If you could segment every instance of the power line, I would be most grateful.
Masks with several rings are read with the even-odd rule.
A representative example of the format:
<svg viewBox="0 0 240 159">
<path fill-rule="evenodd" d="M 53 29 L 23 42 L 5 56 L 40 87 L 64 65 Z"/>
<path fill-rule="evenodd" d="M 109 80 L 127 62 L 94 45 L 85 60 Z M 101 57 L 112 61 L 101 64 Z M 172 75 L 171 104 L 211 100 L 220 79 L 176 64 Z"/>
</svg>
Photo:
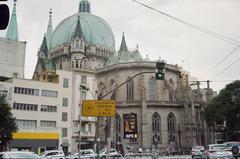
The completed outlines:
<svg viewBox="0 0 240 159">
<path fill-rule="evenodd" d="M 240 45 L 240 41 L 238 41 L 234 39 L 228 37 L 224 35 L 222 35 L 218 33 L 208 30 L 202 27 L 200 27 L 196 25 L 194 25 L 186 21 L 173 16 L 169 14 L 163 12 L 147 5 L 137 1 L 138 0 L 131 0 L 134 2 L 147 8 L 157 12 L 163 15 L 175 20 L 188 26 L 195 29 L 210 35 L 214 37 L 222 40 L 226 42 L 230 43 L 234 45 Z"/>
<path fill-rule="evenodd" d="M 211 79 L 215 78 L 217 76 L 226 70 L 234 64 L 240 60 L 240 57 L 235 60 L 221 71 L 220 71 L 214 75 Z"/>
<path fill-rule="evenodd" d="M 217 66 L 224 62 L 225 60 L 239 49 L 240 45 L 239 45 L 235 48 L 221 60 L 217 63 L 207 72 L 202 76 L 204 77 L 214 70 Z"/>
</svg>

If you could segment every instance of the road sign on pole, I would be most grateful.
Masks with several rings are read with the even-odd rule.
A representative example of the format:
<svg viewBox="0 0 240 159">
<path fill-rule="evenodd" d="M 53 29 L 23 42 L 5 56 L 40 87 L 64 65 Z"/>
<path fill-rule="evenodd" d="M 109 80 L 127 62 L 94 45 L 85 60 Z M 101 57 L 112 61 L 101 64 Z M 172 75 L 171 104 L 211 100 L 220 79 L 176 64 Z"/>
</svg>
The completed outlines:
<svg viewBox="0 0 240 159">
<path fill-rule="evenodd" d="M 116 104 L 114 100 L 83 100 L 82 107 L 82 116 L 96 116 L 94 117 L 101 116 L 115 116 L 115 110 Z"/>
</svg>

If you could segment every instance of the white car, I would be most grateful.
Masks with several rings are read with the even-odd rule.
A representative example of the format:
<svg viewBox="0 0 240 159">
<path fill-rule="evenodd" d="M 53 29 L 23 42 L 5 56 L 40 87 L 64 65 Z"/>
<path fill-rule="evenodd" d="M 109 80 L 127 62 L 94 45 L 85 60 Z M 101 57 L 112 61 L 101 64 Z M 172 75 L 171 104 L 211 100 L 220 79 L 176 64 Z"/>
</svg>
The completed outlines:
<svg viewBox="0 0 240 159">
<path fill-rule="evenodd" d="M 227 151 L 228 147 L 227 145 L 223 144 L 209 144 L 211 145 L 207 145 L 203 151 L 202 155 L 202 159 L 233 159 L 233 156 L 231 151 Z"/>
<path fill-rule="evenodd" d="M 110 155 L 118 155 L 119 154 L 116 149 L 111 148 L 110 151 Z M 102 149 L 101 151 L 100 149 L 100 156 L 99 154 L 100 157 L 104 155 L 107 155 L 106 149 Z"/>
<path fill-rule="evenodd" d="M 204 151 L 204 146 L 193 146 L 191 152 L 192 158 L 201 158 L 202 154 L 203 149 Z"/>
<path fill-rule="evenodd" d="M 80 150 L 80 154 L 81 154 L 80 158 L 82 159 L 86 159 L 84 158 L 89 159 L 95 159 L 96 155 L 96 154 L 93 149 L 83 149 L 85 150 Z M 77 154 L 74 154 L 74 159 L 76 158 L 77 159 L 79 158 L 79 154 L 78 156 L 79 153 L 75 153 Z"/>
<path fill-rule="evenodd" d="M 62 150 L 49 150 L 45 151 L 40 155 L 41 159 L 57 159 L 55 158 L 60 159 L 64 159 L 65 156 Z"/>
<path fill-rule="evenodd" d="M 8 151 L 4 152 L 0 152 L 0 159 L 40 159 L 40 157 L 36 154 L 32 152 L 18 151 Z"/>
</svg>

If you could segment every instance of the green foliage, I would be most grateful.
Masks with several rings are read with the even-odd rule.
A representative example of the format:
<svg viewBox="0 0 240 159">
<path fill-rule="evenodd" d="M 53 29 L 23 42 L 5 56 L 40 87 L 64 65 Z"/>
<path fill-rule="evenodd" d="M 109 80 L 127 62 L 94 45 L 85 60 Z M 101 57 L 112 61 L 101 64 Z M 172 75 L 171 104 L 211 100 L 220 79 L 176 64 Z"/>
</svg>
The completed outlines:
<svg viewBox="0 0 240 159">
<path fill-rule="evenodd" d="M 240 81 L 234 81 L 233 83 L 227 84 L 225 88 L 221 90 L 218 96 L 214 98 L 206 109 L 205 112 L 205 117 L 207 121 L 208 124 L 213 125 L 216 121 L 216 123 L 226 121 L 227 126 L 226 124 L 228 130 L 233 132 L 239 130 L 240 126 Z"/>
<path fill-rule="evenodd" d="M 1 96 L 0 94 L 0 149 L 5 146 L 8 142 L 8 141 L 12 140 L 12 133 L 16 132 L 17 130 L 17 126 L 14 118 L 11 112 L 11 110 L 7 103 L 5 99 L 5 96 L 3 95 Z"/>
</svg>

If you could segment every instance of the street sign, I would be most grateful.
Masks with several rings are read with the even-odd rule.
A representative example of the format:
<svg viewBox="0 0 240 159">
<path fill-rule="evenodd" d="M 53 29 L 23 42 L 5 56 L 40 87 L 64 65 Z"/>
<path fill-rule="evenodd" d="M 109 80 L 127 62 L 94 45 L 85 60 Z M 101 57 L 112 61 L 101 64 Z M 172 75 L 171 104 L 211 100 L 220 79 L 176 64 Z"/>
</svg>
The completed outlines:
<svg viewBox="0 0 240 159">
<path fill-rule="evenodd" d="M 124 138 L 127 139 L 137 139 L 138 137 L 137 119 L 137 114 L 135 113 L 132 113 L 128 114 L 123 114 L 124 122 Z"/>
<path fill-rule="evenodd" d="M 82 116 L 111 116 L 115 116 L 115 109 L 116 105 L 114 100 L 83 100 L 82 107 Z"/>
</svg>

